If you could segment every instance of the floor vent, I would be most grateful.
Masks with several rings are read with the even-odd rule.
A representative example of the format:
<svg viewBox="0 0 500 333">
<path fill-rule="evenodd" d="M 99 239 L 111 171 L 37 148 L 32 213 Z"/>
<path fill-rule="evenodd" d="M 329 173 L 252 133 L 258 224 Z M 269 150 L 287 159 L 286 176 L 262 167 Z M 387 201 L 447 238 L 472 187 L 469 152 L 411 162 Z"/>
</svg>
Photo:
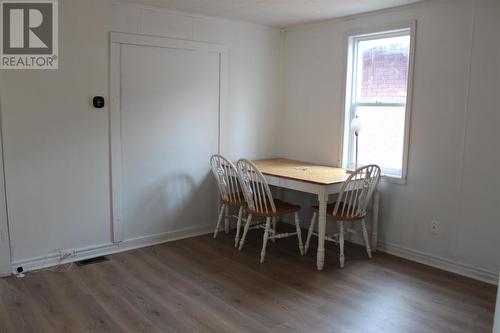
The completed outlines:
<svg viewBox="0 0 500 333">
<path fill-rule="evenodd" d="M 98 257 L 92 258 L 79 261 L 76 262 L 76 265 L 79 266 L 83 266 L 96 263 L 107 261 L 110 260 L 105 256 L 100 256 Z"/>
</svg>

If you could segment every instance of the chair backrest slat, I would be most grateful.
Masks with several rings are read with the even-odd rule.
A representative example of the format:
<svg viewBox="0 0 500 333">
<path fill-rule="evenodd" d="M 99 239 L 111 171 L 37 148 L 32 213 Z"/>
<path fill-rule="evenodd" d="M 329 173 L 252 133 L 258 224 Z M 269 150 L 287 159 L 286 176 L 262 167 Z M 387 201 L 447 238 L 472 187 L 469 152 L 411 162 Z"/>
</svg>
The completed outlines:
<svg viewBox="0 0 500 333">
<path fill-rule="evenodd" d="M 242 190 L 239 181 L 239 177 L 238 172 L 234 164 L 221 155 L 215 153 L 210 159 L 210 163 L 213 175 L 214 175 L 217 181 L 219 192 L 223 201 L 228 202 L 242 202 L 244 198 L 242 196 Z"/>
<path fill-rule="evenodd" d="M 240 159 L 237 163 L 237 168 L 240 178 L 240 182 L 243 190 L 243 194 L 247 203 L 249 210 L 259 213 L 267 213 L 276 212 L 273 198 L 268 184 L 265 178 L 255 164 L 246 159 Z"/>
<path fill-rule="evenodd" d="M 336 204 L 333 211 L 333 215 L 339 216 L 350 219 L 364 217 L 366 214 L 367 207 L 373 193 L 376 188 L 380 178 L 381 170 L 377 165 L 366 165 L 368 166 L 361 167 L 354 171 L 342 185 Z"/>
</svg>

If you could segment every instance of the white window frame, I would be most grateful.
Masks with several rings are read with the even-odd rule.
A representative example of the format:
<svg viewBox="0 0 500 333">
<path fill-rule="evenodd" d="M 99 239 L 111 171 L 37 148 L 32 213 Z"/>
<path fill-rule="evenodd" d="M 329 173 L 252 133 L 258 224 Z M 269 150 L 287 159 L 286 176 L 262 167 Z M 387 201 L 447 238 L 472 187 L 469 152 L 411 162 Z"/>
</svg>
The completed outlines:
<svg viewBox="0 0 500 333">
<path fill-rule="evenodd" d="M 416 29 L 416 21 L 411 21 L 397 24 L 387 25 L 375 28 L 354 31 L 349 31 L 346 35 L 345 39 L 346 51 L 344 80 L 343 103 L 342 122 L 343 124 L 341 138 L 342 145 L 340 154 L 342 167 L 348 169 L 354 168 L 349 163 L 353 156 L 354 149 L 354 134 L 351 130 L 350 125 L 351 120 L 355 115 L 356 106 L 386 106 L 390 107 L 405 106 L 405 121 L 401 175 L 391 174 L 389 170 L 383 170 L 383 178 L 392 182 L 406 184 L 407 176 L 409 148 L 411 113 L 413 85 L 413 74 L 415 55 Z M 356 92 L 355 82 L 352 78 L 356 72 L 356 48 L 359 41 L 400 36 L 410 34 L 410 43 L 408 73 L 407 94 L 406 103 L 387 103 L 381 102 L 359 103 L 355 103 L 354 95 Z"/>
</svg>

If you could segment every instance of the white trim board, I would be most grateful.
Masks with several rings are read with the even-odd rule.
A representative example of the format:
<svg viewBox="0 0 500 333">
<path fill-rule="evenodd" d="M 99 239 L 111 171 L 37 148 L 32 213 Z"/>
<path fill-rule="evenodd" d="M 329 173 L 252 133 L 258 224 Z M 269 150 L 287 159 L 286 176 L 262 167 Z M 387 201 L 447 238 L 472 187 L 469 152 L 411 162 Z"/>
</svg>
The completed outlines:
<svg viewBox="0 0 500 333">
<path fill-rule="evenodd" d="M 418 251 L 394 244 L 379 241 L 378 246 L 378 250 L 383 252 L 416 262 L 467 277 L 488 283 L 496 286 L 498 283 L 499 274 L 494 272 L 493 272 L 469 265 L 464 264 L 451 260 L 435 256 L 424 252 Z"/>
<path fill-rule="evenodd" d="M 168 242 L 213 233 L 213 224 L 208 224 L 199 227 L 129 239 L 117 244 L 111 243 L 76 249 L 72 250 L 75 254 L 65 260 L 59 261 L 59 255 L 57 252 L 12 263 L 12 273 L 16 274 L 16 268 L 22 265 L 24 272 L 42 269 L 58 265 L 82 260 L 104 255 L 112 254 L 164 243 Z M 383 252 L 416 262 L 478 280 L 495 285 L 498 284 L 499 275 L 493 272 L 460 263 L 396 245 L 384 242 L 378 242 L 378 251 Z M 363 244 L 361 238 L 357 235 L 349 235 L 351 242 L 358 244 Z"/>
<path fill-rule="evenodd" d="M 140 34 L 135 34 L 115 32 L 110 32 L 110 135 L 110 146 L 111 202 L 112 237 L 113 243 L 117 244 L 125 240 L 125 228 L 122 215 L 122 155 L 121 104 L 121 45 L 132 45 L 208 52 L 219 54 L 219 98 L 218 121 L 218 151 L 220 154 L 221 130 L 221 115 L 226 114 L 228 94 L 228 49 L 226 45 L 199 41 L 186 40 Z"/>
<path fill-rule="evenodd" d="M 110 243 L 75 249 L 68 249 L 63 251 L 75 253 L 64 260 L 59 261 L 59 253 L 55 252 L 45 255 L 18 261 L 12 262 L 12 273 L 17 274 L 16 268 L 22 266 L 24 272 L 32 271 L 91 258 L 122 252 L 182 239 L 198 236 L 213 233 L 214 223 L 201 226 L 164 233 L 151 235 L 125 240 L 119 243 Z"/>
<path fill-rule="evenodd" d="M 8 215 L 7 200 L 6 191 L 5 174 L 4 167 L 3 144 L 2 124 L 3 124 L 2 118 L 0 113 L 0 277 L 9 275 L 9 269 L 11 265 L 11 256 L 12 256 L 10 244 L 10 239 Z"/>
<path fill-rule="evenodd" d="M 227 48 L 224 44 L 210 43 L 212 42 L 197 41 L 181 39 L 176 39 L 167 37 L 155 36 L 143 34 L 136 34 L 116 32 L 110 32 L 110 43 L 122 44 L 168 48 L 189 50 L 221 53 L 227 53 Z"/>
<path fill-rule="evenodd" d="M 469 265 L 467 265 L 451 260 L 439 257 L 433 255 L 394 244 L 386 242 L 379 241 L 377 247 L 377 251 L 382 252 L 422 264 L 470 278 L 491 284 L 496 285 L 498 284 L 499 274 Z M 351 234 L 346 234 L 346 241 L 357 245 L 364 246 L 364 241 L 359 234 Z"/>
</svg>

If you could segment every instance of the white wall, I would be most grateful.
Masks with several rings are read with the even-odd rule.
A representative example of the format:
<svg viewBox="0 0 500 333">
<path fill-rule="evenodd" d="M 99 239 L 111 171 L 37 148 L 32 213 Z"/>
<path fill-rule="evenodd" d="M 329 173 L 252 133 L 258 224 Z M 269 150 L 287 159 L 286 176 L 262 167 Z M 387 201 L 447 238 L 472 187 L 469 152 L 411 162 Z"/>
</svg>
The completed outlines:
<svg viewBox="0 0 500 333">
<path fill-rule="evenodd" d="M 500 144 L 498 127 L 500 123 L 498 100 L 500 85 L 497 68 L 500 55 L 498 47 L 499 4 L 495 0 L 451 1 L 426 1 L 419 4 L 355 17 L 327 21 L 288 29 L 285 34 L 284 46 L 283 103 L 280 147 L 281 155 L 291 158 L 333 165 L 340 165 L 342 95 L 346 53 L 346 36 L 350 31 L 412 20 L 418 20 L 408 176 L 407 185 L 382 183 L 380 239 L 385 250 L 496 283 L 499 266 L 497 261 L 500 212 L 500 179 L 497 175 L 500 162 Z M 441 233 L 437 237 L 430 234 L 430 222 L 433 218 L 441 222 Z M 299 199 L 296 194 L 288 196 L 307 205 L 314 200 L 310 197 Z"/>
<path fill-rule="evenodd" d="M 251 158 L 272 156 L 276 154 L 278 137 L 276 132 L 279 47 L 279 31 L 258 25 L 176 14 L 125 5 L 117 5 L 96 0 L 59 0 L 60 48 L 59 71 L 1 71 L 0 76 L 0 90 L 9 219 L 14 264 L 36 265 L 37 260 L 53 256 L 56 249 L 80 249 L 109 244 L 111 239 L 109 168 L 109 116 L 107 107 L 96 112 L 89 103 L 91 96 L 99 94 L 107 97 L 109 93 L 109 31 L 151 34 L 169 37 L 226 44 L 229 49 L 229 97 L 227 114 L 221 115 L 221 152 L 233 159 L 243 156 Z"/>
</svg>

